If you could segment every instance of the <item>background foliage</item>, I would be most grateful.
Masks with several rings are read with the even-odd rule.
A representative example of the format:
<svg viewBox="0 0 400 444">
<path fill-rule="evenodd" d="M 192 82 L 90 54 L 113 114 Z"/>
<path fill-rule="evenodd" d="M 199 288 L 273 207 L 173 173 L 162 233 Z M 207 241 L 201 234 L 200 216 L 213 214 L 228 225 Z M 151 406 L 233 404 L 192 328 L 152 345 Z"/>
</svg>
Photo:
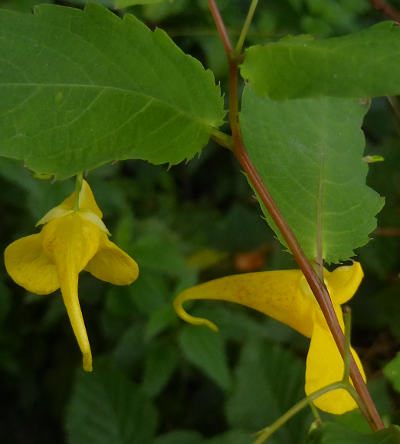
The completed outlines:
<svg viewBox="0 0 400 444">
<path fill-rule="evenodd" d="M 187 165 L 156 167 L 142 161 L 128 161 L 105 166 L 91 172 L 88 178 L 115 242 L 131 254 L 141 266 L 141 277 L 132 287 L 113 288 L 82 273 L 80 281 L 80 297 L 95 358 L 95 374 L 87 375 L 80 372 L 80 356 L 59 294 L 44 296 L 28 294 L 9 280 L 3 267 L 0 273 L 0 372 L 1 376 L 0 441 L 20 444 L 49 442 L 70 443 L 238 444 L 251 442 L 250 434 L 277 418 L 303 395 L 304 361 L 308 342 L 288 328 L 241 307 L 201 301 L 190 312 L 207 316 L 220 325 L 220 334 L 181 324 L 172 310 L 171 301 L 178 290 L 204 280 L 232 273 L 295 266 L 260 216 L 260 209 L 231 154 L 211 144 Z M 386 99 L 374 99 L 364 125 L 368 153 L 383 155 L 386 161 L 372 166 L 367 183 L 387 200 L 379 218 L 374 240 L 358 252 L 367 276 L 353 302 L 353 341 L 367 370 L 371 392 L 386 421 L 400 423 L 398 375 L 400 371 L 399 357 L 392 362 L 400 343 L 399 311 L 400 227 L 399 125 L 397 98 L 392 98 L 393 108 Z M 276 0 L 260 3 L 248 40 L 252 44 L 275 40 L 288 34 L 311 33 L 321 36 L 338 36 L 365 28 L 382 19 L 366 0 Z M 32 233 L 35 222 L 73 190 L 73 180 L 52 183 L 36 179 L 17 161 L 0 158 L 1 248 L 18 237 Z M 224 88 L 226 71 L 225 57 L 205 1 L 171 0 L 134 7 L 130 10 L 151 27 L 164 28 L 179 46 L 211 68 Z M 344 425 L 353 429 L 356 443 L 360 433 L 368 433 L 368 427 L 357 411 L 338 417 L 322 417 L 334 422 L 323 437 L 312 433 L 310 442 L 336 443 Z M 305 443 L 312 416 L 306 411 L 270 440 L 274 444 Z M 219 5 L 232 35 L 238 35 L 248 4 L 240 0 L 220 0 Z M 0 6 L 29 13 L 35 0 L 3 1 Z M 71 5 L 83 6 L 79 0 Z"/>
</svg>

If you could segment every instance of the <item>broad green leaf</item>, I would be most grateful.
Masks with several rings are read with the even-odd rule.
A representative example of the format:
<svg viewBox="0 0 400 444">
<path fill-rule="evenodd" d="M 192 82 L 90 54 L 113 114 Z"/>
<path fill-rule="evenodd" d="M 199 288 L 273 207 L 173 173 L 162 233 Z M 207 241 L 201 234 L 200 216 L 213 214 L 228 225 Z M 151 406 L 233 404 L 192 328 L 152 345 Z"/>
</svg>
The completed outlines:
<svg viewBox="0 0 400 444">
<path fill-rule="evenodd" d="M 203 327 L 185 325 L 182 329 L 179 338 L 180 345 L 187 359 L 203 371 L 224 390 L 230 389 L 231 379 L 227 361 L 227 357 L 224 346 L 224 343 L 221 335 Z"/>
<path fill-rule="evenodd" d="M 138 388 L 120 372 L 115 369 L 98 366 L 92 374 L 79 373 L 71 400 L 68 409 L 66 420 L 66 428 L 69 444 L 147 444 L 152 441 L 156 427 L 157 419 L 156 411 L 152 404 Z"/>
<path fill-rule="evenodd" d="M 241 68 L 241 73 L 245 79 L 249 80 L 257 93 L 276 99 L 310 97 L 323 95 L 339 97 L 373 97 L 387 95 L 395 95 L 400 93 L 400 29 L 395 22 L 383 22 L 360 32 L 336 38 L 324 39 L 316 39 L 308 35 L 293 37 L 287 37 L 276 43 L 271 43 L 264 46 L 254 46 L 247 49 L 245 60 Z"/>
<path fill-rule="evenodd" d="M 221 125 L 223 117 L 223 102 L 211 72 L 205 70 L 197 60 L 183 53 L 162 30 L 157 29 L 153 32 L 130 14 L 125 15 L 123 20 L 99 5 L 89 4 L 84 11 L 59 6 L 45 5 L 37 7 L 33 16 L 0 9 L 0 92 L 2 99 L 0 105 L 0 155 L 23 160 L 28 167 L 38 173 L 52 174 L 61 179 L 114 160 L 143 159 L 155 164 L 167 163 L 174 164 L 193 157 L 208 141 L 212 128 Z"/>
<path fill-rule="evenodd" d="M 308 441 L 307 444 L 384 444 L 400 444 L 400 428 L 397 426 L 391 426 L 386 429 L 373 434 L 361 434 L 350 429 L 342 425 L 329 422 L 327 422 L 312 432 Z"/>
<path fill-rule="evenodd" d="M 290 352 L 282 348 L 270 346 L 266 341 L 253 340 L 248 342 L 242 350 L 238 365 L 234 374 L 234 386 L 232 394 L 226 405 L 228 422 L 232 427 L 250 430 L 254 432 L 267 426 L 276 420 L 298 401 L 304 397 L 304 380 L 305 366 L 303 362 L 297 358 Z M 276 436 L 277 441 L 284 443 L 295 442 L 299 444 L 303 442 L 305 425 L 304 420 L 304 414 L 299 414 L 285 427 Z"/>
<path fill-rule="evenodd" d="M 384 373 L 387 379 L 392 383 L 395 390 L 399 392 L 400 392 L 400 351 L 393 360 L 388 364 L 384 367 Z"/>
<path fill-rule="evenodd" d="M 314 259 L 319 257 L 319 251 L 327 262 L 339 262 L 354 255 L 354 249 L 369 242 L 368 234 L 376 228 L 375 216 L 383 205 L 383 199 L 365 184 L 368 166 L 362 159 L 365 142 L 361 127 L 368 106 L 355 99 L 323 98 L 276 101 L 256 95 L 249 85 L 244 90 L 241 118 L 244 142 L 250 156 L 263 180 L 308 257 Z M 285 244 L 267 211 L 263 208 L 267 220 L 283 244 Z"/>
</svg>

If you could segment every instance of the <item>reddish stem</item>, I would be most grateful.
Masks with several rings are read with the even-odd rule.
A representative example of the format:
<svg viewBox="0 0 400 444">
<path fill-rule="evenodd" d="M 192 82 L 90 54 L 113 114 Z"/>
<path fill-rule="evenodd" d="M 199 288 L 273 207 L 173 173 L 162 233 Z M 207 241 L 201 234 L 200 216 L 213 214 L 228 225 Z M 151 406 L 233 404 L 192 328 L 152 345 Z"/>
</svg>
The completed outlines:
<svg viewBox="0 0 400 444">
<path fill-rule="evenodd" d="M 387 228 L 379 227 L 375 230 L 374 234 L 384 236 L 388 236 L 395 237 L 400 236 L 400 229 L 398 228 Z"/>
<path fill-rule="evenodd" d="M 234 59 L 232 46 L 223 21 L 216 4 L 214 0 L 208 0 L 209 6 L 215 20 L 217 28 L 224 45 L 229 64 L 229 119 L 233 140 L 233 151 L 278 228 L 285 240 L 304 275 L 324 315 L 330 330 L 341 354 L 344 358 L 345 346 L 345 339 L 332 304 L 328 291 L 324 283 L 318 276 L 307 258 L 293 233 L 266 187 L 259 175 L 244 146 L 240 129 L 238 109 L 238 69 L 237 60 Z M 350 375 L 354 385 L 364 405 L 362 412 L 374 431 L 383 429 L 384 425 L 375 406 L 352 355 L 350 361 Z"/>
<path fill-rule="evenodd" d="M 395 9 L 386 3 L 382 0 L 369 0 L 372 5 L 377 9 L 381 11 L 389 18 L 398 22 L 400 22 L 400 13 Z"/>
<path fill-rule="evenodd" d="M 225 51 L 228 56 L 228 60 L 230 60 L 233 49 L 231 42 L 222 18 L 219 11 L 218 7 L 215 2 L 215 0 L 208 0 L 208 4 L 212 14 L 219 34 L 224 47 Z"/>
</svg>

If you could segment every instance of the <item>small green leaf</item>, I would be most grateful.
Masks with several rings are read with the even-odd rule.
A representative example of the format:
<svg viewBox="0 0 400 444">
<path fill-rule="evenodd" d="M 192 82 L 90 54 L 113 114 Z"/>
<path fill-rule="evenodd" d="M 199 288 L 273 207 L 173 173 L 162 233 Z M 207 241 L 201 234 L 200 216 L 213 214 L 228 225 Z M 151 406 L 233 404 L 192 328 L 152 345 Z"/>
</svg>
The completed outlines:
<svg viewBox="0 0 400 444">
<path fill-rule="evenodd" d="M 239 362 L 234 374 L 235 383 L 232 394 L 226 405 L 227 417 L 230 425 L 235 428 L 249 429 L 254 432 L 267 426 L 276 420 L 298 401 L 304 397 L 304 378 L 305 368 L 304 363 L 287 350 L 269 345 L 267 341 L 254 340 L 248 342 L 242 350 Z M 299 414 L 285 427 L 276 435 L 278 442 L 295 442 L 299 444 L 303 442 L 302 434 L 304 430 L 304 414 Z"/>
<path fill-rule="evenodd" d="M 263 180 L 308 257 L 313 260 L 320 256 L 328 262 L 339 262 L 354 255 L 354 249 L 366 244 L 369 240 L 368 236 L 376 227 L 376 215 L 383 205 L 383 199 L 365 184 L 368 166 L 362 159 L 365 142 L 361 127 L 368 106 L 355 99 L 324 98 L 277 101 L 256 95 L 248 84 L 244 89 L 241 119 L 244 142 L 250 156 Z M 283 244 L 285 243 L 268 213 L 263 206 L 265 216 Z"/>
<path fill-rule="evenodd" d="M 153 439 L 157 423 L 157 416 L 155 408 L 142 392 L 120 372 L 113 368 L 97 365 L 94 372 L 90 374 L 79 372 L 72 397 L 67 411 L 66 428 L 69 444 L 148 444 Z"/>
<path fill-rule="evenodd" d="M 122 9 L 127 8 L 131 6 L 138 5 L 144 5 L 149 4 L 160 3 L 165 0 L 71 0 L 71 3 L 78 5 L 86 5 L 89 3 L 96 3 L 112 9 Z"/>
<path fill-rule="evenodd" d="M 175 325 L 178 321 L 176 313 L 173 308 L 171 303 L 166 304 L 157 309 L 152 311 L 146 325 L 145 332 L 145 338 L 148 342 L 154 337 L 162 332 L 171 326 Z"/>
<path fill-rule="evenodd" d="M 392 383 L 395 390 L 399 392 L 400 392 L 400 353 L 397 353 L 396 357 L 388 364 L 385 366 L 383 370 L 386 377 Z"/>
<path fill-rule="evenodd" d="M 150 346 L 146 356 L 145 363 L 144 378 L 142 387 L 145 392 L 151 397 L 157 396 L 168 382 L 174 371 L 178 363 L 178 354 L 176 346 L 170 342 L 159 341 L 154 343 Z"/>
<path fill-rule="evenodd" d="M 180 430 L 176 430 L 171 432 L 158 436 L 154 442 L 154 444 L 204 444 L 204 440 L 199 433 L 192 431 Z"/>
<path fill-rule="evenodd" d="M 61 179 L 114 160 L 143 159 L 155 164 L 167 163 L 174 164 L 190 159 L 206 145 L 213 128 L 221 125 L 224 114 L 222 97 L 211 72 L 205 70 L 197 60 L 183 53 L 161 29 L 152 31 L 130 14 L 125 15 L 123 20 L 101 6 L 90 3 L 84 11 L 71 8 L 49 5 L 37 6 L 34 16 L 0 9 L 0 93 L 2 98 L 0 105 L 0 155 L 21 160 L 36 173 L 52 174 Z"/>
<path fill-rule="evenodd" d="M 207 444 L 252 444 L 254 441 L 254 437 L 250 432 L 239 430 L 230 430 L 230 431 L 214 437 L 206 441 Z M 276 444 L 272 440 L 267 444 Z"/>
<path fill-rule="evenodd" d="M 163 1 L 165 0 L 115 0 L 115 8 L 120 9 L 129 7 L 135 5 L 151 4 L 164 2 Z"/>
<path fill-rule="evenodd" d="M 252 46 L 246 52 L 246 56 L 240 72 L 245 79 L 249 80 L 257 93 L 276 99 L 311 97 L 323 95 L 339 97 L 373 97 L 387 95 L 395 95 L 400 93 L 400 29 L 395 22 L 383 22 L 357 33 L 331 39 L 315 39 L 311 36 L 287 37 L 276 43 L 271 43 L 264 46 Z"/>
<path fill-rule="evenodd" d="M 307 444 L 386 444 L 400 444 L 400 428 L 397 426 L 391 426 L 386 429 L 373 434 L 361 434 L 351 429 L 339 424 L 328 422 L 326 422 L 316 429 L 311 433 Z"/>
<path fill-rule="evenodd" d="M 224 346 L 224 343 L 221 335 L 203 327 L 185 325 L 182 330 L 179 336 L 179 343 L 187 359 L 202 370 L 224 390 L 230 389 L 231 379 L 227 361 L 227 357 Z"/>
</svg>

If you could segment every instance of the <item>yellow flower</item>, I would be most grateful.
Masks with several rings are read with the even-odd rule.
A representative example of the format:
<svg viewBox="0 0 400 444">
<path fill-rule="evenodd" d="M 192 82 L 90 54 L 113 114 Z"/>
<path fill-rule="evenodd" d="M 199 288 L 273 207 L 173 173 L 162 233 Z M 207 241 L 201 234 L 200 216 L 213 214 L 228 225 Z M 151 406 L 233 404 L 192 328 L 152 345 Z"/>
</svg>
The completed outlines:
<svg viewBox="0 0 400 444">
<path fill-rule="evenodd" d="M 59 205 L 48 212 L 36 225 L 44 225 L 40 233 L 18 239 L 7 247 L 4 254 L 6 270 L 15 282 L 30 292 L 43 295 L 52 293 L 60 288 L 72 328 L 83 356 L 83 367 L 85 371 L 92 371 L 92 357 L 88 338 L 78 298 L 78 275 L 82 270 L 86 270 L 99 279 L 118 285 L 129 285 L 138 278 L 138 266 L 134 260 L 108 239 L 109 232 L 102 221 L 102 213 L 97 205 L 92 192 L 87 182 L 83 181 L 76 205 L 75 192 Z M 74 210 L 75 205 L 78 209 Z"/>
<path fill-rule="evenodd" d="M 305 390 L 308 395 L 332 383 L 342 380 L 344 369 L 343 361 L 321 311 L 308 284 L 300 270 L 283 270 L 242 274 L 221 278 L 184 290 L 174 299 L 174 307 L 177 313 L 183 320 L 196 325 L 205 325 L 216 331 L 216 325 L 206 319 L 191 316 L 181 306 L 186 300 L 211 299 L 233 302 L 255 309 L 291 327 L 311 340 L 306 363 L 306 371 Z M 332 272 L 324 270 L 324 279 L 330 293 L 335 311 L 342 329 L 344 330 L 343 316 L 340 305 L 348 301 L 355 293 L 363 277 L 363 272 L 359 263 L 355 262 L 350 266 L 340 266 Z M 356 403 L 346 390 L 338 389 L 322 395 L 314 403 L 319 409 L 335 414 L 342 414 L 357 407 Z M 355 351 L 351 350 L 365 381 L 365 375 L 360 361 Z"/>
</svg>

